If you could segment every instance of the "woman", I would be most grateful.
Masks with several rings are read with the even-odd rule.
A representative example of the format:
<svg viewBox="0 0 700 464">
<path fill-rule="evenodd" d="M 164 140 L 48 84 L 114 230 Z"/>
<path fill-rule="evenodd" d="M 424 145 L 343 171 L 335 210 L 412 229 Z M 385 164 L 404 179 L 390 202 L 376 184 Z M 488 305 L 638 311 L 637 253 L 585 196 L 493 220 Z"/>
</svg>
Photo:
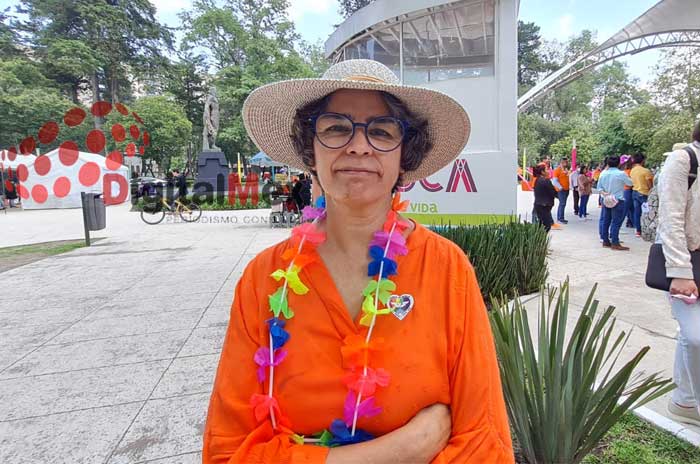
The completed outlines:
<svg viewBox="0 0 700 464">
<path fill-rule="evenodd" d="M 590 172 L 587 165 L 582 165 L 579 170 L 578 183 L 578 189 L 580 197 L 579 214 L 579 218 L 582 220 L 587 220 L 587 206 L 592 190 L 592 185 L 593 181 L 590 176 Z"/>
<path fill-rule="evenodd" d="M 465 146 L 470 130 L 469 118 L 458 103 L 438 91 L 402 86 L 387 67 L 370 60 L 350 60 L 333 65 L 321 79 L 284 81 L 256 89 L 244 104 L 243 115 L 248 133 L 260 149 L 279 162 L 310 171 L 324 193 L 325 209 L 306 208 L 305 217 L 315 219 L 294 229 L 291 238 L 263 251 L 249 263 L 236 287 L 230 321 L 213 390 L 204 436 L 204 464 L 237 462 L 380 463 L 414 462 L 513 463 L 513 455 L 492 336 L 474 271 L 459 247 L 399 214 L 405 207 L 396 191 L 399 185 L 429 176 L 449 163 Z"/>
<path fill-rule="evenodd" d="M 533 177 L 535 178 L 534 193 L 534 210 L 540 224 L 544 226 L 547 232 L 551 230 L 553 222 L 551 211 L 554 205 L 554 200 L 557 196 L 557 192 L 552 183 L 546 170 L 546 167 L 541 164 L 533 167 Z"/>
</svg>

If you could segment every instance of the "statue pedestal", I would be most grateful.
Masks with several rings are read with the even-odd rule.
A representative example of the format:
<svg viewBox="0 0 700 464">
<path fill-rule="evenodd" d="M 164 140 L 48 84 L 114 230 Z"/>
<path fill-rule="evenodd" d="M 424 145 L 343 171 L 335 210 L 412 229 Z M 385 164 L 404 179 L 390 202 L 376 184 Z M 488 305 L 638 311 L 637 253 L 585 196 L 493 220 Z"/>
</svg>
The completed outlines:
<svg viewBox="0 0 700 464">
<path fill-rule="evenodd" d="M 194 190 L 195 193 L 203 192 L 207 190 L 203 185 L 207 184 L 211 185 L 211 192 L 218 192 L 225 193 L 228 189 L 228 176 L 229 172 L 228 163 L 223 152 L 217 151 L 204 151 L 199 154 L 197 162 L 198 172 Z"/>
</svg>

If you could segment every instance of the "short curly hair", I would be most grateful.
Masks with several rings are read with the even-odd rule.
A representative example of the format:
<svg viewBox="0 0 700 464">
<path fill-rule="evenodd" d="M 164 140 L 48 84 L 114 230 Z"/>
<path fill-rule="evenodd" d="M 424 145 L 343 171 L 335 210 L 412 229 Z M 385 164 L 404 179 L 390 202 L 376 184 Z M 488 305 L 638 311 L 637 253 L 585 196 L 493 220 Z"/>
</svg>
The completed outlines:
<svg viewBox="0 0 700 464">
<path fill-rule="evenodd" d="M 401 149 L 400 167 L 404 171 L 412 171 L 417 169 L 421 164 L 427 152 L 433 148 L 428 135 L 428 124 L 427 120 L 415 114 L 397 97 L 387 92 L 380 91 L 380 96 L 388 107 L 391 116 L 405 121 L 409 128 Z M 318 177 L 315 168 L 315 158 L 313 146 L 314 136 L 314 130 L 311 119 L 327 110 L 328 105 L 333 94 L 332 93 L 313 101 L 298 109 L 293 122 L 291 136 L 295 149 L 302 157 L 303 162 L 314 176 Z M 400 174 L 393 188 L 392 193 L 403 184 L 402 174 Z"/>
</svg>

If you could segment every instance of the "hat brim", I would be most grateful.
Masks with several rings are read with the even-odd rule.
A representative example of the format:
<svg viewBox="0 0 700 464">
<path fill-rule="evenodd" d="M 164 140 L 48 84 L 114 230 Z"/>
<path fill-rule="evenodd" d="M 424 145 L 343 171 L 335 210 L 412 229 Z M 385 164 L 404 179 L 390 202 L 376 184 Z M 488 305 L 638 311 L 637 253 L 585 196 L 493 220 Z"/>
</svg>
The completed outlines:
<svg viewBox="0 0 700 464">
<path fill-rule="evenodd" d="M 402 101 L 410 111 L 428 121 L 427 134 L 433 148 L 426 153 L 419 167 L 412 171 L 406 171 L 403 175 L 404 184 L 426 178 L 446 166 L 460 154 L 468 141 L 471 129 L 470 119 L 464 108 L 451 97 L 439 91 L 420 87 L 362 81 L 321 79 L 295 79 L 268 84 L 255 89 L 246 100 L 243 106 L 242 113 L 244 124 L 249 135 L 258 148 L 276 161 L 304 170 L 308 169 L 303 163 L 301 154 L 297 153 L 292 140 L 292 126 L 297 110 L 305 105 L 341 89 L 353 89 L 383 91 L 393 95 Z"/>
</svg>

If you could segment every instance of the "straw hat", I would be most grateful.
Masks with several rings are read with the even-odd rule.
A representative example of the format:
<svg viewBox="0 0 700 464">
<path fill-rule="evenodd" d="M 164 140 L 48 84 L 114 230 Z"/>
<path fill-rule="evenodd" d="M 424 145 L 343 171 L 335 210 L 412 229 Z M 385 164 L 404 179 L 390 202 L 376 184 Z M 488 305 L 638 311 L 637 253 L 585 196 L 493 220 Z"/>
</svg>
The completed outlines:
<svg viewBox="0 0 700 464">
<path fill-rule="evenodd" d="M 404 172 L 403 179 L 406 184 L 430 176 L 448 164 L 458 156 L 468 141 L 471 127 L 469 118 L 462 106 L 449 96 L 441 92 L 420 87 L 401 85 L 395 74 L 386 66 L 376 61 L 368 60 L 348 60 L 332 65 L 320 79 L 297 79 L 283 81 L 262 86 L 253 91 L 245 101 L 242 112 L 244 124 L 249 135 L 257 147 L 276 161 L 301 169 L 306 169 L 300 154 L 296 152 L 291 136 L 293 120 L 298 109 L 339 89 L 355 89 L 384 91 L 400 99 L 414 114 L 428 121 L 427 133 L 433 147 L 425 156 L 417 170 Z"/>
</svg>

